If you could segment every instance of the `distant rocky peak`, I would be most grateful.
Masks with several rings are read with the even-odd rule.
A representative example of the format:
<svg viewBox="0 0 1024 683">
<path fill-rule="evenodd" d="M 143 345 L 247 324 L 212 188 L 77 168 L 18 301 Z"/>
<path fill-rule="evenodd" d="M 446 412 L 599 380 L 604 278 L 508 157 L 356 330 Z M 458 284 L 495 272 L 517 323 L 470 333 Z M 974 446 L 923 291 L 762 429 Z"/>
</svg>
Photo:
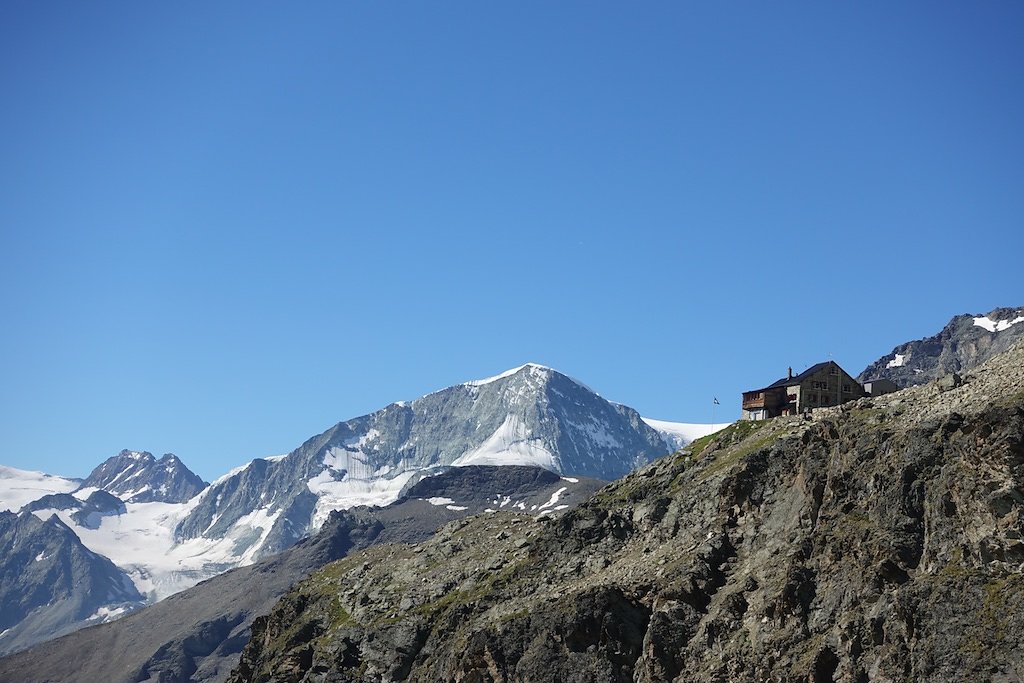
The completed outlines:
<svg viewBox="0 0 1024 683">
<path fill-rule="evenodd" d="M 1009 349 L 1024 338 L 1024 307 L 999 307 L 984 314 L 968 313 L 954 316 L 940 332 L 930 337 L 903 343 L 865 368 L 857 379 L 863 382 L 887 378 L 902 387 L 920 385 L 952 373 L 961 373 L 971 370 L 996 355 Z"/>
<path fill-rule="evenodd" d="M 167 453 L 158 460 L 148 451 L 134 451 L 125 449 L 96 467 L 82 483 L 80 489 L 99 489 L 115 495 L 127 502 L 135 503 L 152 502 L 186 502 L 208 486 L 203 480 L 188 469 L 176 455 Z"/>
</svg>

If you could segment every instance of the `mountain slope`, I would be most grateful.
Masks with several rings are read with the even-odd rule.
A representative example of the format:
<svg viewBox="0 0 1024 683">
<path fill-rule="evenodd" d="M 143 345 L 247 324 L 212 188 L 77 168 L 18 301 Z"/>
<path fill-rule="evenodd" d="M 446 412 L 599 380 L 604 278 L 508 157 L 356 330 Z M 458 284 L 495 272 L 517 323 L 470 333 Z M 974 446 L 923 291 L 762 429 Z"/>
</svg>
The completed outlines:
<svg viewBox="0 0 1024 683">
<path fill-rule="evenodd" d="M 319 527 L 330 511 L 365 504 L 386 504 L 396 499 L 405 484 L 449 465 L 537 465 L 559 473 L 611 480 L 669 451 L 664 438 L 631 408 L 608 402 L 571 378 L 543 366 L 527 365 L 491 378 L 453 386 L 412 401 L 392 404 L 380 411 L 335 425 L 281 459 L 258 460 L 216 481 L 175 529 L 179 540 L 233 538 L 236 553 L 258 558 L 282 550 Z"/>
<path fill-rule="evenodd" d="M 127 576 L 107 559 L 86 549 L 72 531 L 55 516 L 43 521 L 29 513 L 0 512 L 0 557 L 4 558 L 0 572 L 0 655 L 15 651 L 86 625 L 98 623 L 140 606 L 143 599 Z"/>
<path fill-rule="evenodd" d="M 1024 307 L 1018 308 L 998 308 L 984 315 L 965 314 L 956 316 L 936 335 L 923 339 L 904 343 L 894 348 L 892 352 L 874 362 L 862 371 L 857 379 L 861 382 L 878 379 L 889 379 L 901 387 L 920 385 L 954 372 L 961 373 L 971 370 L 996 355 L 1005 351 L 1024 339 Z"/>
<path fill-rule="evenodd" d="M 312 570 L 357 549 L 384 542 L 416 542 L 428 539 L 439 525 L 489 509 L 532 510 L 533 515 L 561 512 L 587 498 L 601 483 L 591 480 L 568 481 L 546 470 L 523 467 L 468 467 L 452 469 L 411 486 L 399 501 L 385 508 L 360 508 L 333 513 L 318 534 L 267 560 L 225 573 L 113 623 L 75 633 L 15 656 L 0 660 L 0 680 L 24 683 L 84 680 L 114 683 L 154 679 L 167 683 L 223 680 L 238 660 L 238 654 L 248 638 L 249 628 L 255 616 L 267 613 L 285 590 Z"/>
<path fill-rule="evenodd" d="M 291 590 L 268 617 L 258 620 L 231 682 L 326 681 L 768 681 L 1015 681 L 1024 676 L 1024 613 L 1018 608 L 1024 595 L 1024 348 L 1018 347 L 970 373 L 964 385 L 944 393 L 932 385 L 816 411 L 814 420 L 792 418 L 740 423 L 606 487 L 559 520 L 531 522 L 513 529 L 490 515 L 446 529 L 417 549 L 381 545 L 325 567 Z"/>
</svg>

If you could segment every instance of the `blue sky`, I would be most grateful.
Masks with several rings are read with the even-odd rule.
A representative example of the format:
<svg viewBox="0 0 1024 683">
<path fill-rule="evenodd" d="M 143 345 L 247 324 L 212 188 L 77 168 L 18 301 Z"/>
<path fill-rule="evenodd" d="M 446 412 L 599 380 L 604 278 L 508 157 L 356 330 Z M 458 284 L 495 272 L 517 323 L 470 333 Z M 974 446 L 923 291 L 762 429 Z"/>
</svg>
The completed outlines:
<svg viewBox="0 0 1024 683">
<path fill-rule="evenodd" d="M 712 396 L 720 398 L 717 421 L 737 418 L 739 392 L 831 356 L 854 373 L 901 342 L 933 334 L 953 315 L 1024 303 L 1020 261 L 1024 207 L 1024 5 L 1018 3 L 456 3 L 147 3 L 7 2 L 0 9 L 0 369 L 0 463 L 79 477 L 122 448 L 176 453 L 206 479 L 255 457 L 287 452 L 333 423 L 464 380 L 488 376 L 529 361 L 551 365 L 650 417 L 710 423 Z"/>
</svg>

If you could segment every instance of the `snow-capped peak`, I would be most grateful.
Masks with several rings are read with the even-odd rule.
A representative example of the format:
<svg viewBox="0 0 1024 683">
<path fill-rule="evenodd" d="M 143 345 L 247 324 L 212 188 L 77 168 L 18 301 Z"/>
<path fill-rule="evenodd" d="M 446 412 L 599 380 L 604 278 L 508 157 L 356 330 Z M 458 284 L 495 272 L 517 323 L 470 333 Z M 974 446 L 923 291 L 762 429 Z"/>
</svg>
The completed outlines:
<svg viewBox="0 0 1024 683">
<path fill-rule="evenodd" d="M 539 375 L 552 373 L 554 369 L 535 363 L 527 363 L 520 366 L 516 367 L 494 376 L 479 380 L 475 380 L 464 382 L 463 385 L 476 387 L 485 385 L 517 374 L 525 369 L 529 369 L 532 374 Z"/>
<path fill-rule="evenodd" d="M 498 381 L 525 373 L 543 382 L 557 375 L 565 378 L 591 393 L 600 396 L 594 389 L 574 377 L 565 374 L 551 367 L 530 362 L 488 378 L 463 382 L 460 386 L 476 388 L 488 385 Z"/>
</svg>

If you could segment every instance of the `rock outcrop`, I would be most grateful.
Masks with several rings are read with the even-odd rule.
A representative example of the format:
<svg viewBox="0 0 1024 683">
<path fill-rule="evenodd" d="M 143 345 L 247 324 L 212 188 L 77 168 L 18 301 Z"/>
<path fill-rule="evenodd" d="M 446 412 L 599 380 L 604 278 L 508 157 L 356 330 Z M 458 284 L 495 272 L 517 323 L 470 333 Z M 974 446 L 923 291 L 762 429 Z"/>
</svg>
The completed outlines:
<svg viewBox="0 0 1024 683">
<path fill-rule="evenodd" d="M 860 382 L 881 379 L 891 380 L 901 387 L 918 386 L 954 373 L 962 373 L 976 368 L 994 356 L 1007 350 L 1024 339 L 1024 307 L 1018 308 L 998 308 L 984 315 L 965 314 L 954 317 L 938 334 L 924 339 L 904 343 L 894 348 L 892 352 L 872 363 L 857 377 Z"/>
<path fill-rule="evenodd" d="M 1017 681 L 1024 677 L 1024 388 L 1024 348 L 1017 348 L 968 373 L 961 385 L 941 393 L 931 384 L 818 412 L 813 420 L 794 418 L 739 423 L 613 483 L 559 519 L 540 520 L 524 515 L 490 514 L 452 523 L 420 546 L 378 546 L 322 568 L 289 592 L 269 616 L 257 620 L 232 683 L 386 681 L 625 681 L 798 681 L 805 682 Z"/>
</svg>

